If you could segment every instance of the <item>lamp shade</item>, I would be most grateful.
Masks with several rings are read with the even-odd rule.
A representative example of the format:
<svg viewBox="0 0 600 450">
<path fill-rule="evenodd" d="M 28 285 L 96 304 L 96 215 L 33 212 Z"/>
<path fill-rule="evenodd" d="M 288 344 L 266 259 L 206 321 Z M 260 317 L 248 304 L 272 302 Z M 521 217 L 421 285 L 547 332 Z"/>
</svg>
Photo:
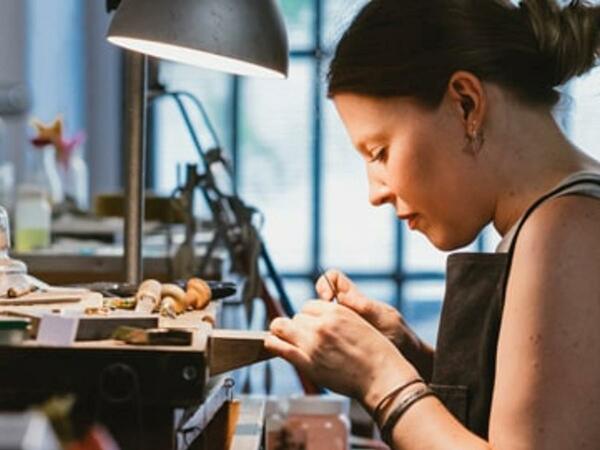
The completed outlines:
<svg viewBox="0 0 600 450">
<path fill-rule="evenodd" d="M 288 42 L 282 15 L 274 0 L 122 0 L 112 19 L 107 38 L 111 43 L 132 50 L 160 58 L 242 75 L 256 75 L 283 78 L 287 76 L 288 66 Z"/>
</svg>

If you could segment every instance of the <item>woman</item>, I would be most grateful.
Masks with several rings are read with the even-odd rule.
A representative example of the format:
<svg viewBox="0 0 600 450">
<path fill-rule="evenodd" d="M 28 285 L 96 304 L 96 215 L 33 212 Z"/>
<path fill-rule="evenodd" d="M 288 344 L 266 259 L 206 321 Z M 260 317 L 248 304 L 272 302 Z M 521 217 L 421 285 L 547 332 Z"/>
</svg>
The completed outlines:
<svg viewBox="0 0 600 450">
<path fill-rule="evenodd" d="M 374 417 L 391 447 L 407 449 L 541 449 L 598 448 L 600 441 L 600 173 L 600 165 L 573 146 L 561 132 L 550 114 L 559 97 L 555 88 L 594 66 L 600 45 L 600 8 L 576 1 L 562 8 L 550 0 L 524 0 L 517 6 L 506 0 L 371 0 L 357 16 L 338 45 L 329 73 L 329 94 L 366 165 L 372 205 L 393 205 L 399 218 L 423 234 L 440 250 L 457 249 L 471 242 L 490 221 L 503 238 L 496 254 L 453 254 L 448 261 L 447 286 L 435 353 L 418 339 L 393 309 L 363 296 L 354 284 L 339 271 L 328 271 L 335 293 L 322 278 L 316 285 L 321 300 L 308 302 L 295 318 L 273 320 L 267 347 L 297 366 L 322 385 L 360 400 Z"/>
</svg>

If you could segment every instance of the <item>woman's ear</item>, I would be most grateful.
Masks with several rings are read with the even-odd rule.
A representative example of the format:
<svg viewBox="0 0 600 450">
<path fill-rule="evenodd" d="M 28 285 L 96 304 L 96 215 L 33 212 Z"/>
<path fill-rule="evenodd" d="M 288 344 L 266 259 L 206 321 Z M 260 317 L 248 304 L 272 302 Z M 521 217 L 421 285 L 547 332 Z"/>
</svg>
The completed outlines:
<svg viewBox="0 0 600 450">
<path fill-rule="evenodd" d="M 485 90 L 483 85 L 479 78 L 469 72 L 463 71 L 456 71 L 449 80 L 447 93 L 448 97 L 465 128 L 466 134 L 471 134 L 480 130 L 484 119 L 487 107 L 487 100 Z"/>
</svg>

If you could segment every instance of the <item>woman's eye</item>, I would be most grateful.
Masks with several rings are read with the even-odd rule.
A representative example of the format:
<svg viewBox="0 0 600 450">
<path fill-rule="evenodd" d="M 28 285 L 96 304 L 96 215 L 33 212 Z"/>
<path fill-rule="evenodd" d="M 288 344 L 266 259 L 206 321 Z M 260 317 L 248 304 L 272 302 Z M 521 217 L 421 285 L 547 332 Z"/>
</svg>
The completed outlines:
<svg viewBox="0 0 600 450">
<path fill-rule="evenodd" d="M 373 153 L 372 158 L 368 161 L 371 162 L 377 162 L 383 160 L 385 156 L 386 150 L 385 148 L 382 148 Z"/>
</svg>

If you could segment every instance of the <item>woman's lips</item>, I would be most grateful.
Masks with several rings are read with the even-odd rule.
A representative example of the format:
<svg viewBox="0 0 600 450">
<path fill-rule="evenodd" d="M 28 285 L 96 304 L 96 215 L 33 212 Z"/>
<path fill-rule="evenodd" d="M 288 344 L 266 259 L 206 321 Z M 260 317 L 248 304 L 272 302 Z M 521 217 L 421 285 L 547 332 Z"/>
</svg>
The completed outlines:
<svg viewBox="0 0 600 450">
<path fill-rule="evenodd" d="M 417 214 L 414 214 L 408 218 L 407 221 L 408 227 L 412 230 L 414 230 L 415 229 L 417 224 L 418 216 Z"/>
<path fill-rule="evenodd" d="M 414 230 L 416 226 L 418 217 L 418 213 L 413 213 L 411 214 L 406 214 L 398 216 L 401 220 L 406 220 L 408 225 L 409 229 Z"/>
</svg>

